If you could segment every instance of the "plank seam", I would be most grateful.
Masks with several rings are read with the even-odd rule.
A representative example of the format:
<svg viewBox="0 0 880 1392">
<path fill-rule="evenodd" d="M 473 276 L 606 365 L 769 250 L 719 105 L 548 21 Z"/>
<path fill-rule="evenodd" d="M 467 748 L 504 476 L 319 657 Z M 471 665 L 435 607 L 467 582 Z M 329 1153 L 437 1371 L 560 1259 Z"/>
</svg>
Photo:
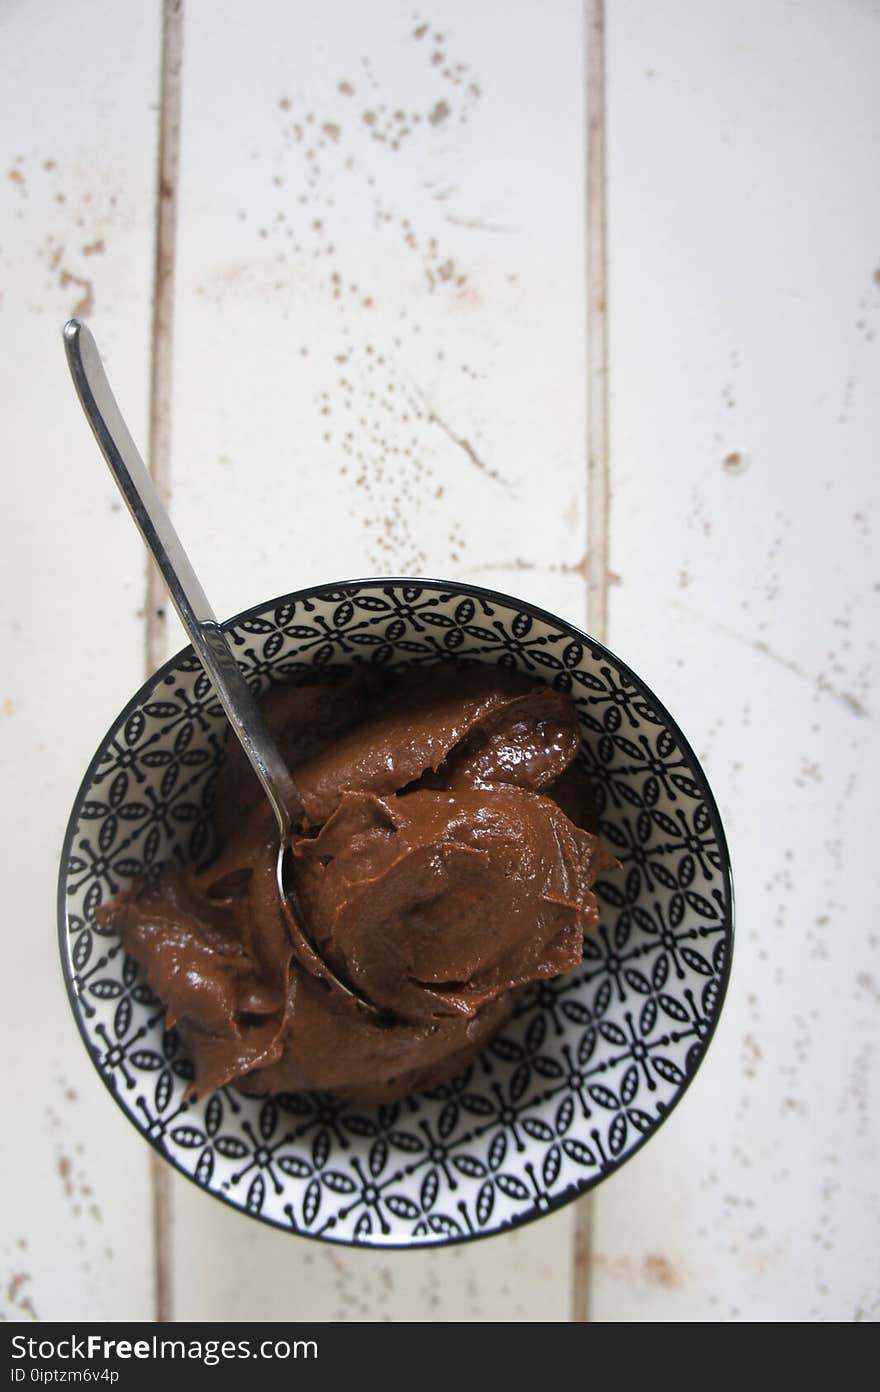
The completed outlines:
<svg viewBox="0 0 880 1392">
<path fill-rule="evenodd" d="M 606 187 L 605 22 L 604 0 L 585 0 L 586 174 L 586 262 L 587 284 L 586 319 L 587 351 L 587 513 L 586 596 L 588 632 L 604 643 L 608 630 L 609 483 Z M 594 1195 L 588 1194 L 576 1204 L 572 1293 L 572 1321 L 589 1322 L 590 1306 Z"/>
<path fill-rule="evenodd" d="M 183 7 L 183 0 L 163 0 L 158 150 L 147 463 L 158 493 L 167 508 L 171 503 L 171 422 L 174 294 L 179 165 Z M 152 1152 L 150 1167 L 154 1263 L 154 1309 L 156 1322 L 170 1322 L 173 1316 L 172 1255 L 173 1212 L 170 1169 L 162 1157 Z M 145 663 L 148 676 L 165 660 L 167 643 L 167 602 L 164 584 L 153 560 L 148 558 L 145 585 Z"/>
<path fill-rule="evenodd" d="M 587 0 L 588 24 L 586 63 L 587 97 L 587 327 L 588 383 L 587 450 L 588 458 L 587 615 L 589 631 L 603 643 L 607 638 L 608 619 L 609 487 L 607 268 L 605 61 L 605 27 L 604 0 Z"/>
</svg>

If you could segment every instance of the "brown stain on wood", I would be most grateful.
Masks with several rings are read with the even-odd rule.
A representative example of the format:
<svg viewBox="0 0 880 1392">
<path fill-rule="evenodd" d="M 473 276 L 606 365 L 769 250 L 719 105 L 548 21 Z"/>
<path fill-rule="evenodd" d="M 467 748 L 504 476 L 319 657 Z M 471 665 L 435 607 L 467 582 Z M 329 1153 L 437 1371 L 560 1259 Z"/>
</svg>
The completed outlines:
<svg viewBox="0 0 880 1392">
<path fill-rule="evenodd" d="M 31 1276 L 28 1272 L 19 1271 L 11 1274 L 6 1289 L 6 1297 L 12 1307 L 19 1312 L 28 1316 L 34 1322 L 38 1322 L 39 1318 L 29 1295 L 23 1292 L 26 1285 L 31 1282 Z"/>
<path fill-rule="evenodd" d="M 67 1156 L 63 1154 L 57 1158 L 57 1170 L 60 1177 L 66 1197 L 72 1198 L 74 1193 L 73 1178 L 72 1180 L 73 1165 L 71 1159 Z"/>
<path fill-rule="evenodd" d="M 86 318 L 90 317 L 94 309 L 95 300 L 93 283 L 89 278 L 77 275 L 66 268 L 61 268 L 59 275 L 59 285 L 63 290 L 76 285 L 82 292 L 81 296 L 73 306 L 71 311 L 72 317 Z"/>
<path fill-rule="evenodd" d="M 746 471 L 748 467 L 748 460 L 739 450 L 734 450 L 729 452 L 724 458 L 722 462 L 723 469 L 728 476 L 735 476 L 740 475 Z"/>
<path fill-rule="evenodd" d="M 670 1291 L 681 1288 L 684 1284 L 683 1276 L 667 1255 L 657 1252 L 648 1252 L 639 1260 L 627 1255 L 612 1257 L 600 1252 L 595 1251 L 584 1260 L 576 1263 L 576 1278 L 588 1279 L 593 1271 L 600 1271 L 610 1279 L 633 1288 L 646 1285 Z"/>
<path fill-rule="evenodd" d="M 683 1284 L 680 1275 L 667 1257 L 659 1253 L 647 1253 L 643 1261 L 643 1271 L 645 1279 L 649 1284 L 669 1290 L 677 1288 Z"/>
</svg>

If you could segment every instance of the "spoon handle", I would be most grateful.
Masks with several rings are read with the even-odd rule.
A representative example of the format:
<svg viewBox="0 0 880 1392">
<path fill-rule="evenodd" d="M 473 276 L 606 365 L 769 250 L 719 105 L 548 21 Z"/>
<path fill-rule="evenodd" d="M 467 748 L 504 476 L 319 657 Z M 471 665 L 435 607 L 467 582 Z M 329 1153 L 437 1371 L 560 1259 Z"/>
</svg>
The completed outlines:
<svg viewBox="0 0 880 1392">
<path fill-rule="evenodd" d="M 275 812 L 283 842 L 303 808 L 298 791 L 237 664 L 234 655 L 134 443 L 114 397 L 93 336 L 87 326 L 73 318 L 64 326 L 63 335 L 70 372 L 85 415 L 131 514 L 161 572 L 174 605 L 195 650 L 211 680 L 227 716 Z"/>
</svg>

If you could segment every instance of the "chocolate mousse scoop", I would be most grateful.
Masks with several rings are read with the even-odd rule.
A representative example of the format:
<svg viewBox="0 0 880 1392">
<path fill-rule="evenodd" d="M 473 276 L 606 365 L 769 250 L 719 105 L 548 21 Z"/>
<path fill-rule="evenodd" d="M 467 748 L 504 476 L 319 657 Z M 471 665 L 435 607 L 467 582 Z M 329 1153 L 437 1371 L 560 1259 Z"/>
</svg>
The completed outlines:
<svg viewBox="0 0 880 1392">
<path fill-rule="evenodd" d="M 382 1013 L 373 1014 L 305 972 L 294 956 L 275 886 L 277 832 L 273 814 L 236 741 L 230 737 L 217 784 L 215 823 L 222 847 L 211 868 L 200 873 L 170 862 L 154 881 L 139 881 L 98 911 L 100 920 L 120 932 L 125 948 L 141 965 L 193 1059 L 198 1094 L 231 1082 L 254 1094 L 317 1088 L 357 1101 L 388 1101 L 412 1090 L 434 1086 L 463 1068 L 508 1017 L 518 990 L 529 982 L 570 972 L 581 963 L 583 935 L 599 922 L 593 882 L 616 861 L 593 833 L 587 779 L 573 762 L 580 746 L 576 714 L 570 698 L 504 669 L 444 666 L 404 673 L 379 690 L 360 673 L 332 686 L 273 688 L 262 710 L 300 791 L 305 812 L 293 840 L 296 892 L 313 941 L 332 971 Z"/>
</svg>

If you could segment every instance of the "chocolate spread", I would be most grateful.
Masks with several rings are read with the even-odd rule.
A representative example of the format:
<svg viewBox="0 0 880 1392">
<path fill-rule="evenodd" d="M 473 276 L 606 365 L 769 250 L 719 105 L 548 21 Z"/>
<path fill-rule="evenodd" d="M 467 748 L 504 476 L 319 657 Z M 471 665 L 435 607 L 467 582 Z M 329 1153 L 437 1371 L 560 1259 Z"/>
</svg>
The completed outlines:
<svg viewBox="0 0 880 1392">
<path fill-rule="evenodd" d="M 462 1069 L 508 1017 L 519 987 L 575 969 L 582 960 L 582 935 L 598 923 L 594 879 L 615 861 L 592 832 L 588 780 L 573 762 L 579 746 L 576 712 L 569 697 L 500 668 L 444 666 L 404 673 L 379 690 L 362 673 L 330 686 L 275 687 L 262 704 L 267 721 L 295 777 L 306 813 L 293 839 L 296 891 L 312 940 L 333 972 L 378 1009 L 377 1016 L 308 974 L 294 959 L 275 885 L 277 834 L 273 814 L 231 733 L 217 784 L 215 823 L 223 849 L 203 873 L 170 862 L 154 881 L 140 880 L 99 911 L 100 920 L 119 931 L 126 949 L 140 964 L 192 1057 L 198 1094 L 232 1082 L 248 1093 L 322 1089 L 350 1100 L 383 1102 L 439 1083 Z"/>
</svg>

